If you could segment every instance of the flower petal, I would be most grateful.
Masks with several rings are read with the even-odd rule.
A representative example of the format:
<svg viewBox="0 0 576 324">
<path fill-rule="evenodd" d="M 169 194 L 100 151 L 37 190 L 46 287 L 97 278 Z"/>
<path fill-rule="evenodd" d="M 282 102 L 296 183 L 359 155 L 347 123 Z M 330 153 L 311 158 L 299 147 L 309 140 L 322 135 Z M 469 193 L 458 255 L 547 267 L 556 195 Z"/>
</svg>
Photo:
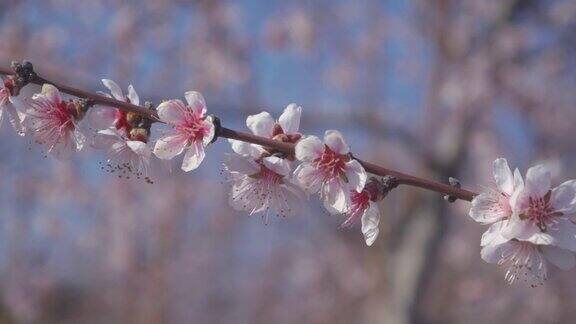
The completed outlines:
<svg viewBox="0 0 576 324">
<path fill-rule="evenodd" d="M 364 168 L 362 166 L 358 161 L 353 159 L 346 163 L 346 176 L 349 182 L 350 189 L 355 189 L 358 193 L 362 191 L 365 185 L 367 179 L 367 175 Z"/>
<path fill-rule="evenodd" d="M 513 193 L 514 187 L 514 178 L 511 170 L 508 164 L 506 159 L 502 158 L 499 158 L 494 161 L 493 166 L 493 172 L 495 181 L 498 189 L 503 193 L 510 195 Z"/>
<path fill-rule="evenodd" d="M 201 93 L 199 92 L 193 91 L 189 91 L 185 93 L 185 97 L 188 104 L 196 115 L 202 117 L 205 115 L 207 110 L 205 100 Z"/>
<path fill-rule="evenodd" d="M 546 259 L 553 264 L 559 268 L 563 270 L 568 270 L 572 268 L 576 265 L 576 259 L 573 252 L 567 250 L 552 246 L 544 246 L 540 248 L 542 248 L 542 252 Z"/>
<path fill-rule="evenodd" d="M 319 191 L 322 183 L 321 178 L 317 169 L 310 165 L 306 164 L 300 164 L 294 172 L 294 176 L 299 186 L 303 188 L 307 193 L 315 193 Z"/>
<path fill-rule="evenodd" d="M 246 121 L 247 126 L 252 132 L 252 133 L 256 135 L 265 137 L 270 138 L 272 135 L 275 122 L 271 115 L 267 112 L 262 112 L 255 115 L 249 115 Z"/>
<path fill-rule="evenodd" d="M 88 125 L 96 129 L 105 129 L 113 126 L 116 119 L 116 108 L 109 107 L 105 106 L 93 106 L 89 111 L 87 117 Z"/>
<path fill-rule="evenodd" d="M 349 147 L 340 132 L 336 130 L 327 130 L 324 137 L 324 141 L 329 148 L 333 151 L 338 154 L 345 155 L 349 153 Z"/>
<path fill-rule="evenodd" d="M 249 156 L 255 159 L 259 158 L 265 150 L 260 147 L 260 146 L 241 141 L 228 139 L 228 141 L 231 145 L 233 151 L 238 154 L 245 156 Z"/>
<path fill-rule="evenodd" d="M 576 180 L 570 180 L 563 183 L 557 187 L 552 190 L 551 199 L 552 206 L 553 206 L 555 211 L 560 212 L 566 215 L 573 214 L 576 210 Z"/>
<path fill-rule="evenodd" d="M 188 172 L 196 169 L 200 165 L 204 158 L 205 154 L 204 148 L 198 141 L 188 148 L 184 157 L 182 167 L 182 171 Z"/>
<path fill-rule="evenodd" d="M 202 123 L 205 131 L 203 138 L 203 145 L 206 146 L 210 144 L 214 138 L 215 134 L 215 127 L 213 123 L 213 119 L 212 116 L 208 116 Z"/>
<path fill-rule="evenodd" d="M 283 130 L 285 134 L 292 134 L 298 132 L 299 128 L 302 108 L 294 103 L 292 103 L 287 106 L 282 114 L 279 119 L 279 123 Z"/>
<path fill-rule="evenodd" d="M 226 168 L 229 172 L 237 172 L 246 175 L 251 175 L 255 174 L 259 172 L 259 167 L 253 160 L 245 158 L 246 157 L 236 154 L 227 154 L 226 159 L 224 164 Z"/>
<path fill-rule="evenodd" d="M 289 162 L 285 159 L 280 158 L 275 156 L 270 156 L 263 159 L 263 164 L 269 169 L 280 175 L 287 176 L 291 173 L 291 168 Z"/>
<path fill-rule="evenodd" d="M 341 183 L 337 180 L 332 180 L 327 183 L 324 183 L 322 187 L 322 192 L 326 203 L 332 207 L 332 208 L 340 213 L 344 213 L 348 210 L 349 206 L 349 191 L 344 188 Z"/>
<path fill-rule="evenodd" d="M 378 227 L 380 219 L 380 214 L 379 209 L 376 203 L 371 202 L 369 207 L 362 216 L 361 220 L 362 228 L 362 232 L 364 236 L 366 244 L 370 247 L 372 245 L 378 236 L 379 232 L 379 228 Z"/>
<path fill-rule="evenodd" d="M 496 264 L 501 260 L 502 256 L 502 248 L 503 248 L 510 245 L 510 244 L 509 240 L 508 242 L 501 244 L 491 244 L 484 246 L 481 250 L 481 258 L 485 261 L 492 264 Z"/>
<path fill-rule="evenodd" d="M 111 80 L 107 79 L 102 79 L 102 84 L 109 89 L 113 97 L 117 100 L 122 101 L 126 101 L 126 100 L 121 89 L 118 85 L 118 84 Z"/>
<path fill-rule="evenodd" d="M 129 85 L 128 90 L 128 94 L 127 96 L 130 101 L 131 104 L 138 105 L 140 104 L 140 101 L 139 97 L 137 93 L 132 85 Z"/>
<path fill-rule="evenodd" d="M 511 208 L 506 208 L 502 204 L 501 198 L 499 193 L 490 191 L 483 192 L 473 198 L 469 212 L 469 216 L 477 222 L 484 224 L 490 224 L 505 218 L 511 216 Z"/>
<path fill-rule="evenodd" d="M 539 228 L 532 222 L 527 220 L 521 220 L 517 214 L 513 214 L 511 218 L 507 221 L 502 229 L 501 234 L 507 239 L 514 239 L 527 240 L 535 234 L 540 232 Z"/>
<path fill-rule="evenodd" d="M 126 141 L 127 146 L 136 154 L 145 158 L 148 159 L 151 157 L 151 153 L 152 153 L 150 149 L 146 143 L 139 141 Z"/>
<path fill-rule="evenodd" d="M 303 161 L 311 161 L 321 156 L 325 149 L 324 144 L 317 137 L 313 136 L 309 136 L 301 140 L 296 144 L 295 149 L 295 155 L 298 160 Z"/>
<path fill-rule="evenodd" d="M 532 167 L 527 171 L 525 188 L 531 197 L 544 197 L 551 188 L 551 175 L 550 171 L 546 166 L 542 165 L 539 165 Z"/>
<path fill-rule="evenodd" d="M 154 153 L 159 159 L 169 160 L 182 153 L 187 145 L 188 139 L 180 135 L 170 135 L 161 138 L 157 140 L 154 149 Z"/>
<path fill-rule="evenodd" d="M 187 111 L 187 107 L 185 105 L 182 101 L 177 99 L 172 100 L 164 101 L 157 107 L 157 112 L 160 120 L 169 124 L 176 125 L 180 124 L 185 119 L 185 115 Z"/>
</svg>

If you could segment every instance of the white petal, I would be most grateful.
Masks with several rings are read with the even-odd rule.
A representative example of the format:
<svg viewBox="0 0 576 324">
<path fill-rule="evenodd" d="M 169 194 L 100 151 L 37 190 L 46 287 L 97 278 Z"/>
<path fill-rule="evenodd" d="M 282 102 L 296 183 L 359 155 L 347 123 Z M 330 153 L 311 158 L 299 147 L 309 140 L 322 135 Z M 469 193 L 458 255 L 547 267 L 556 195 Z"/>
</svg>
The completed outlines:
<svg viewBox="0 0 576 324">
<path fill-rule="evenodd" d="M 378 227 L 380 219 L 380 213 L 376 203 L 371 202 L 369 207 L 362 216 L 361 220 L 362 228 L 362 232 L 364 236 L 366 244 L 370 247 L 372 245 L 378 236 L 379 232 L 379 228 Z"/>
<path fill-rule="evenodd" d="M 189 91 L 185 93 L 185 97 L 188 104 L 192 109 L 195 113 L 196 115 L 201 116 L 203 117 L 206 113 L 207 109 L 206 108 L 206 104 L 204 98 L 201 93 L 194 91 Z"/>
<path fill-rule="evenodd" d="M 120 140 L 121 140 L 119 134 L 114 130 L 110 129 L 106 129 L 98 132 L 94 135 L 93 140 L 91 146 L 97 149 L 107 149 L 111 146 L 116 142 Z"/>
<path fill-rule="evenodd" d="M 228 141 L 231 145 L 233 151 L 238 154 L 251 157 L 255 159 L 259 158 L 264 152 L 264 149 L 263 149 L 259 146 L 251 144 L 246 142 L 235 140 L 233 140 L 229 139 Z"/>
<path fill-rule="evenodd" d="M 546 259 L 553 264 L 559 268 L 563 270 L 568 270 L 572 268 L 576 265 L 576 259 L 573 253 L 567 250 L 562 249 L 552 246 L 542 246 L 542 252 Z"/>
<path fill-rule="evenodd" d="M 188 172 L 196 169 L 200 165 L 204 158 L 205 154 L 204 147 L 199 143 L 195 143 L 188 148 L 184 157 L 182 167 L 182 171 Z"/>
<path fill-rule="evenodd" d="M 513 194 L 514 186 L 514 178 L 511 170 L 508 165 L 507 160 L 503 158 L 499 158 L 494 161 L 493 166 L 493 171 L 494 177 L 497 187 L 500 191 L 509 195 Z"/>
<path fill-rule="evenodd" d="M 552 236 L 552 241 L 546 244 L 552 244 L 563 249 L 567 249 L 571 251 L 576 252 L 576 226 L 573 222 L 568 219 L 559 219 L 557 223 L 553 225 L 548 230 L 546 234 Z"/>
<path fill-rule="evenodd" d="M 138 95 L 133 86 L 131 85 L 129 85 L 128 90 L 128 99 L 129 99 L 131 104 L 138 105 L 140 104 L 140 100 Z"/>
<path fill-rule="evenodd" d="M 54 86 L 50 84 L 44 84 L 42 87 L 41 93 L 47 97 L 49 101 L 50 101 L 54 104 L 58 104 L 62 101 L 61 98 L 59 90 Z"/>
<path fill-rule="evenodd" d="M 103 106 L 97 106 L 90 108 L 87 117 L 88 125 L 96 129 L 105 129 L 113 126 L 116 119 L 116 109 L 111 107 Z"/>
<path fill-rule="evenodd" d="M 283 130 L 285 134 L 292 134 L 298 132 L 299 128 L 302 108 L 294 103 L 292 103 L 287 106 L 282 114 L 279 119 L 279 123 Z"/>
<path fill-rule="evenodd" d="M 561 212 L 567 215 L 575 212 L 576 206 L 576 180 L 571 180 L 563 183 L 557 187 L 552 190 L 551 201 L 552 205 L 556 211 Z"/>
<path fill-rule="evenodd" d="M 226 167 L 229 172 L 236 172 L 247 175 L 252 175 L 257 173 L 260 171 L 258 166 L 253 160 L 249 159 L 237 154 L 227 154 L 225 164 Z"/>
<path fill-rule="evenodd" d="M 322 186 L 322 190 L 327 204 L 340 213 L 344 213 L 348 210 L 349 206 L 349 199 L 350 193 L 342 186 L 340 182 L 336 180 L 332 180 Z"/>
<path fill-rule="evenodd" d="M 75 147 L 77 151 L 79 151 L 83 148 L 86 141 L 86 137 L 77 129 L 72 132 L 72 138 L 75 144 Z"/>
<path fill-rule="evenodd" d="M 349 153 L 349 147 L 340 132 L 336 130 L 327 130 L 324 137 L 324 141 L 329 148 L 333 151 L 339 154 L 344 155 Z"/>
<path fill-rule="evenodd" d="M 524 187 L 524 182 L 521 174 L 518 168 L 517 167 L 514 171 L 513 178 L 514 176 L 514 188 L 516 189 L 520 189 Z"/>
<path fill-rule="evenodd" d="M 151 157 L 151 151 L 147 144 L 143 142 L 139 141 L 126 141 L 126 143 L 131 150 L 138 155 L 148 159 Z"/>
<path fill-rule="evenodd" d="M 295 147 L 295 154 L 297 159 L 301 161 L 311 161 L 321 156 L 325 149 L 324 145 L 317 137 L 313 136 L 309 136 L 299 141 L 298 142 Z"/>
<path fill-rule="evenodd" d="M 169 160 L 182 153 L 187 145 L 187 139 L 179 135 L 170 135 L 161 138 L 157 140 L 154 149 L 154 153 L 159 159 Z"/>
<path fill-rule="evenodd" d="M 511 208 L 509 209 L 503 208 L 500 201 L 499 193 L 493 192 L 483 192 L 478 195 L 474 197 L 471 203 L 471 207 L 469 212 L 469 216 L 477 222 L 484 224 L 490 224 L 505 218 L 511 216 Z"/>
<path fill-rule="evenodd" d="M 510 239 L 515 239 L 513 238 L 524 240 L 528 239 L 535 234 L 540 232 L 539 228 L 532 222 L 527 220 L 521 220 L 517 214 L 513 214 L 511 218 L 507 221 L 502 229 L 501 233 L 505 238 Z"/>
<path fill-rule="evenodd" d="M 252 133 L 256 135 L 265 137 L 270 138 L 272 135 L 275 122 L 271 115 L 267 112 L 262 112 L 255 115 L 249 115 L 246 121 L 247 126 L 252 132 Z"/>
<path fill-rule="evenodd" d="M 304 164 L 300 164 L 294 172 L 294 176 L 298 184 L 308 193 L 315 193 L 319 191 L 321 186 L 321 182 L 318 174 L 318 170 L 310 165 Z"/>
<path fill-rule="evenodd" d="M 214 127 L 212 116 L 208 116 L 203 122 L 203 125 L 204 129 L 207 129 L 206 135 L 204 135 L 203 140 L 203 145 L 206 146 L 210 144 L 214 138 L 215 134 L 215 125 Z"/>
<path fill-rule="evenodd" d="M 187 108 L 181 100 L 176 99 L 170 100 L 162 102 L 157 108 L 157 112 L 160 119 L 164 122 L 175 125 L 180 124 L 184 120 Z"/>
<path fill-rule="evenodd" d="M 107 79 L 102 79 L 102 83 L 109 89 L 113 97 L 117 100 L 121 101 L 125 101 L 125 98 L 121 89 L 118 85 L 118 84 L 111 80 Z"/>
<path fill-rule="evenodd" d="M 14 130 L 19 133 L 23 135 L 23 128 L 21 123 L 22 121 L 21 115 L 19 113 L 13 105 L 7 104 L 4 108 L 4 109 L 0 108 L 0 110 L 6 110 L 7 116 L 8 114 L 8 119 Z"/>
<path fill-rule="evenodd" d="M 492 244 L 484 246 L 481 250 L 481 258 L 485 261 L 492 264 L 496 264 L 501 260 L 502 256 L 502 251 L 501 253 L 502 248 L 507 247 L 505 246 L 510 246 L 510 242 L 505 242 L 507 243 L 499 244 Z"/>
<path fill-rule="evenodd" d="M 501 244 L 507 241 L 507 239 L 502 236 L 501 233 L 505 221 L 501 221 L 491 225 L 486 232 L 484 232 L 482 236 L 480 245 L 485 246 L 491 244 Z"/>
<path fill-rule="evenodd" d="M 349 182 L 350 189 L 353 189 L 359 192 L 363 190 L 367 179 L 367 175 L 363 167 L 358 161 L 353 159 L 346 163 L 346 175 Z"/>
<path fill-rule="evenodd" d="M 291 168 L 289 162 L 285 159 L 280 158 L 275 156 L 271 156 L 263 159 L 263 164 L 269 169 L 280 175 L 287 176 L 291 173 Z"/>
<path fill-rule="evenodd" d="M 548 168 L 543 165 L 539 165 L 532 167 L 527 171 L 525 188 L 528 192 L 530 196 L 535 197 L 541 197 L 545 196 L 547 192 L 551 189 L 551 174 Z"/>
</svg>

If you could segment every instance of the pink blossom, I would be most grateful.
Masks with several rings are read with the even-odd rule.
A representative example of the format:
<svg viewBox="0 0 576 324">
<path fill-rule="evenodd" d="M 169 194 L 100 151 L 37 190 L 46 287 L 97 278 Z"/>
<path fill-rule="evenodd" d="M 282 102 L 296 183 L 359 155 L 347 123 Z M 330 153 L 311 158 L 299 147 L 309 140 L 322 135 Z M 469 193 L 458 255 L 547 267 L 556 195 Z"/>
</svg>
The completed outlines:
<svg viewBox="0 0 576 324">
<path fill-rule="evenodd" d="M 48 152 L 59 158 L 66 157 L 73 152 L 81 150 L 85 141 L 85 137 L 78 129 L 77 123 L 82 117 L 72 102 L 67 102 L 63 101 L 57 88 L 49 84 L 44 84 L 40 94 L 35 94 L 29 104 L 26 114 L 25 123 L 26 131 L 32 134 L 37 142 L 48 147 Z"/>
<path fill-rule="evenodd" d="M 499 158 L 494 161 L 493 166 L 493 171 L 495 183 L 495 188 L 486 188 L 472 200 L 472 206 L 469 213 L 470 217 L 482 224 L 492 224 L 510 218 L 512 214 L 512 209 L 510 203 L 510 199 L 514 192 L 515 188 L 522 186 L 523 180 L 518 169 L 512 172 L 508 165 L 507 160 L 503 158 Z"/>
<path fill-rule="evenodd" d="M 576 212 L 576 180 L 567 181 L 552 189 L 550 171 L 542 164 L 529 169 L 526 175 L 526 180 L 525 184 L 516 189 L 510 200 L 513 214 L 507 227 L 503 229 L 502 234 L 505 238 L 523 240 L 538 244 L 552 245 L 575 252 L 576 248 L 576 225 L 570 219 Z"/>
<path fill-rule="evenodd" d="M 232 184 L 232 189 L 229 198 L 229 203 L 235 210 L 242 211 L 246 211 L 251 214 L 263 212 L 265 221 L 267 222 L 270 211 L 274 212 L 278 215 L 283 216 L 293 216 L 298 209 L 299 200 L 303 198 L 300 193 L 299 188 L 290 182 L 291 168 L 288 160 L 273 156 L 269 156 L 254 160 L 253 158 L 236 154 L 230 154 L 225 164 L 225 170 L 229 175 L 229 180 Z"/>
<path fill-rule="evenodd" d="M 252 214 L 264 211 L 263 217 L 267 220 L 270 211 L 282 216 L 289 216 L 294 214 L 297 209 L 298 201 L 302 196 L 299 188 L 291 183 L 291 166 L 289 160 L 274 155 L 260 146 L 234 140 L 229 140 L 235 153 L 229 156 L 224 165 L 232 185 L 229 202 L 233 208 L 240 211 L 246 211 Z M 298 131 L 301 113 L 301 108 L 295 104 L 289 104 L 276 123 L 269 113 L 265 112 L 249 116 L 247 120 L 247 126 L 254 134 L 286 142 L 294 142 L 302 137 Z"/>
<path fill-rule="evenodd" d="M 189 91 L 184 94 L 189 105 L 185 105 L 181 100 L 172 100 L 166 101 L 160 104 L 157 109 L 160 120 L 170 125 L 173 129 L 170 133 L 158 139 L 154 148 L 154 153 L 159 159 L 169 160 L 186 151 L 182 165 L 182 170 L 187 172 L 196 169 L 201 163 L 205 156 L 205 147 L 211 142 L 214 137 L 215 128 L 211 117 L 206 117 L 206 105 L 204 99 L 199 92 Z"/>
<path fill-rule="evenodd" d="M 138 178 L 143 178 L 147 179 L 149 165 L 152 151 L 144 141 L 136 140 L 132 140 L 123 135 L 120 131 L 110 128 L 108 129 L 99 131 L 95 136 L 92 144 L 95 148 L 107 150 L 109 156 L 106 167 L 107 171 L 117 173 L 120 177 L 124 177 L 128 178 L 132 175 Z"/>
<path fill-rule="evenodd" d="M 340 133 L 335 130 L 329 130 L 325 132 L 324 143 L 314 136 L 307 137 L 299 141 L 295 148 L 296 158 L 302 162 L 295 171 L 296 181 L 309 193 L 319 193 L 327 208 L 332 212 L 343 213 L 347 212 L 350 206 L 350 192 L 354 190 L 360 192 L 364 187 L 367 176 L 365 171 L 358 161 L 351 158 L 349 154 L 349 147 Z"/>
<path fill-rule="evenodd" d="M 368 246 L 371 246 L 379 235 L 379 230 L 378 226 L 380 221 L 380 213 L 378 203 L 383 197 L 382 192 L 382 184 L 376 178 L 372 178 L 367 183 L 363 190 L 359 192 L 354 190 L 350 193 L 350 207 L 347 213 L 348 217 L 341 226 L 344 227 L 350 227 L 360 219 L 361 223 L 361 228 L 365 241 Z"/>
<path fill-rule="evenodd" d="M 127 112 L 123 110 L 114 107 L 102 106 L 91 107 L 88 117 L 90 124 L 97 129 L 105 129 L 112 127 L 124 133 L 130 133 L 131 127 L 127 119 Z M 128 90 L 128 94 L 124 95 L 121 89 L 113 80 L 103 79 L 102 83 L 109 89 L 111 94 L 103 93 L 99 93 L 101 94 L 120 101 L 131 103 L 135 105 L 139 105 L 140 101 L 139 97 L 133 86 L 129 85 Z"/>
<path fill-rule="evenodd" d="M 567 270 L 573 268 L 576 264 L 576 259 L 574 255 L 571 251 L 550 245 L 540 245 L 527 241 L 522 241 L 515 239 L 509 240 L 503 237 L 497 227 L 493 226 L 482 236 L 482 247 L 481 256 L 486 262 L 500 265 L 506 268 L 505 280 L 511 284 L 517 281 L 523 281 L 534 287 L 542 284 L 548 278 L 548 262 L 563 270 Z"/>
<path fill-rule="evenodd" d="M 13 85 L 12 80 L 8 78 L 4 79 L 0 79 L 0 126 L 1 126 L 5 114 L 7 114 L 10 123 L 16 132 L 23 136 L 24 134 L 22 126 L 22 122 L 24 118 L 24 114 L 18 110 L 22 109 L 22 104 L 19 99 L 15 96 L 11 96 Z"/>
</svg>

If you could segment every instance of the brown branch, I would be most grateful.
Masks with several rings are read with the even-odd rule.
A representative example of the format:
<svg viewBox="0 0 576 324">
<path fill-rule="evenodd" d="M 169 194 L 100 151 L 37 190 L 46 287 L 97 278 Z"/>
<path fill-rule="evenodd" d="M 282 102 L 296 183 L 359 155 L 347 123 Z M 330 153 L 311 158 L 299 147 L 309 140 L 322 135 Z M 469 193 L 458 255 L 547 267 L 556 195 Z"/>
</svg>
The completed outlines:
<svg viewBox="0 0 576 324">
<path fill-rule="evenodd" d="M 406 174 L 355 158 L 359 162 L 361 163 L 367 172 L 381 176 L 385 176 L 389 175 L 397 178 L 401 184 L 418 187 L 458 198 L 463 200 L 470 201 L 477 193 L 467 190 L 454 187 L 450 185 Z M 39 76 L 35 76 L 30 83 L 41 85 L 45 83 L 51 84 L 63 92 L 80 98 L 91 99 L 94 103 L 118 108 L 123 110 L 140 114 L 156 122 L 161 122 L 156 112 L 152 110 L 125 102 L 120 101 L 101 95 L 79 89 L 55 82 L 50 81 Z M 271 148 L 289 154 L 294 154 L 294 144 L 280 142 L 267 138 L 254 135 L 249 133 L 237 131 L 223 127 L 219 127 L 218 136 L 220 137 L 238 140 Z M 11 75 L 15 74 L 12 70 L 4 67 L 0 67 L 0 74 Z"/>
</svg>

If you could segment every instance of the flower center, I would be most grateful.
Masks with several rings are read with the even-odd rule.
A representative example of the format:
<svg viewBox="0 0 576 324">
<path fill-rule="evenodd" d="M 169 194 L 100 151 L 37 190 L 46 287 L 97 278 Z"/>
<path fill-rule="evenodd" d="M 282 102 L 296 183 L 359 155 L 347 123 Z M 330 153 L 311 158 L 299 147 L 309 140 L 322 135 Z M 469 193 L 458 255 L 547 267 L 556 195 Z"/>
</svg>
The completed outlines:
<svg viewBox="0 0 576 324">
<path fill-rule="evenodd" d="M 122 130 L 126 132 L 127 133 L 129 133 L 131 127 L 127 119 L 127 114 L 124 110 L 116 109 L 114 127 L 118 130 Z"/>
<path fill-rule="evenodd" d="M 74 130 L 75 127 L 73 122 L 74 118 L 73 109 L 73 104 L 62 101 L 56 107 L 55 113 L 54 115 L 59 124 L 63 130 Z"/>
<path fill-rule="evenodd" d="M 528 220 L 536 223 L 536 224 L 542 232 L 545 232 L 549 226 L 557 222 L 557 217 L 564 215 L 560 212 L 555 212 L 550 200 L 551 194 L 551 190 L 543 197 L 531 197 L 530 196 L 527 211 L 519 216 L 521 219 Z"/>
<path fill-rule="evenodd" d="M 345 164 L 347 161 L 348 157 L 344 155 L 340 155 L 330 149 L 326 146 L 324 151 L 322 155 L 314 161 L 315 167 L 323 172 L 326 177 L 330 179 L 338 177 L 345 175 Z"/>
</svg>

